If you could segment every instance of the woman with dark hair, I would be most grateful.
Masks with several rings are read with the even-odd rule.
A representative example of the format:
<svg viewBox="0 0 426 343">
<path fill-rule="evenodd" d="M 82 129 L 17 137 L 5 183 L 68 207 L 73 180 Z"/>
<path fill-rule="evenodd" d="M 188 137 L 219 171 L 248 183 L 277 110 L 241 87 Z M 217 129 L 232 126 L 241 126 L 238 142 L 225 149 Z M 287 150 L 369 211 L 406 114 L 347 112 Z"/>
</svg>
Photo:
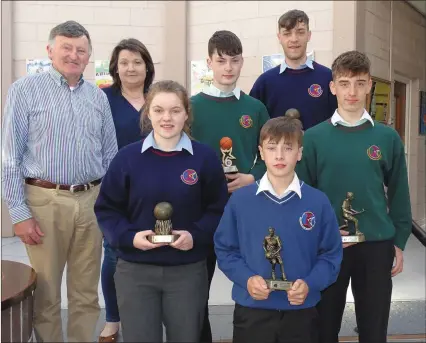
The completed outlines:
<svg viewBox="0 0 426 343">
<path fill-rule="evenodd" d="M 121 318 L 124 342 L 162 342 L 164 325 L 166 329 L 167 342 L 199 342 L 207 297 L 207 283 L 206 256 L 228 198 L 227 185 L 220 161 L 213 149 L 190 138 L 189 133 L 192 117 L 188 96 L 184 87 L 173 81 L 161 81 L 153 84 L 148 93 L 141 121 L 146 120 L 143 130 L 152 130 L 143 141 L 131 144 L 119 151 L 112 162 L 103 180 L 99 196 L 95 205 L 95 211 L 99 225 L 107 240 L 116 250 L 118 258 L 115 276 L 118 304 Z M 170 243 L 156 243 L 153 236 L 165 228 L 178 237 Z"/>
<path fill-rule="evenodd" d="M 144 44 L 136 39 L 131 38 L 122 40 L 113 50 L 110 61 L 109 72 L 113 79 L 113 86 L 103 89 L 108 98 L 112 113 L 117 139 L 118 149 L 135 142 L 141 140 L 141 131 L 139 125 L 140 114 L 145 103 L 145 96 L 155 77 L 154 65 L 151 56 Z M 116 269 L 117 256 L 113 248 L 104 239 L 104 259 L 101 272 L 101 280 L 106 312 L 106 324 L 99 338 L 99 342 L 112 342 L 117 341 L 120 321 L 115 286 L 113 277 Z"/>
</svg>

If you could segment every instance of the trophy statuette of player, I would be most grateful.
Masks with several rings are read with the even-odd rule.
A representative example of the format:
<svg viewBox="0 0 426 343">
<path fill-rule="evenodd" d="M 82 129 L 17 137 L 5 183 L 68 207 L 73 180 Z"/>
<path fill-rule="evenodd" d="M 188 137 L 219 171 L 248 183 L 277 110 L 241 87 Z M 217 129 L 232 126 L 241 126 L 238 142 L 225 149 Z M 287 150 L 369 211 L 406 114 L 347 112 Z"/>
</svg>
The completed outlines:
<svg viewBox="0 0 426 343">
<path fill-rule="evenodd" d="M 365 210 L 357 211 L 352 208 L 352 201 L 354 198 L 353 192 L 347 192 L 345 200 L 343 202 L 341 207 L 344 224 L 339 227 L 339 230 L 344 230 L 349 232 L 350 235 L 342 236 L 342 243 L 359 243 L 365 241 L 365 237 L 363 233 L 359 229 L 359 221 L 355 216 L 365 212 Z M 353 226 L 354 230 L 350 228 Z"/>
<path fill-rule="evenodd" d="M 172 243 L 178 239 L 180 235 L 172 234 L 172 224 L 171 219 L 173 212 L 173 208 L 171 204 L 166 202 L 160 202 L 155 206 L 154 211 L 154 215 L 156 218 L 154 233 L 156 234 L 146 237 L 150 242 L 155 244 L 164 243 Z"/>
<path fill-rule="evenodd" d="M 272 275 L 271 279 L 265 279 L 268 288 L 272 290 L 286 291 L 292 288 L 293 282 L 287 280 L 284 270 L 283 261 L 280 253 L 282 249 L 282 245 L 280 237 L 276 234 L 274 228 L 270 227 L 268 230 L 268 235 L 264 239 L 263 246 L 265 253 L 265 257 L 268 259 L 272 266 Z M 281 280 L 277 279 L 275 271 L 276 264 L 279 264 L 281 271 L 282 276 Z"/>
</svg>

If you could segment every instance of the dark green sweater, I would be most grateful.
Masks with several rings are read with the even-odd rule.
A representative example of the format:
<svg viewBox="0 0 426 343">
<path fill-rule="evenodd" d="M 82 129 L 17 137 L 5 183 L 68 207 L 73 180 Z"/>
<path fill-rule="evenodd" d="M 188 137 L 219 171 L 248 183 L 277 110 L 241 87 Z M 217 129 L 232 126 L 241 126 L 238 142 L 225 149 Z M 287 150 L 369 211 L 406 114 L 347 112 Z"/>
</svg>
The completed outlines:
<svg viewBox="0 0 426 343">
<path fill-rule="evenodd" d="M 353 192 L 355 197 L 351 206 L 358 211 L 365 209 L 364 213 L 357 215 L 360 231 L 364 233 L 367 241 L 394 239 L 394 244 L 403 250 L 411 231 L 411 211 L 406 164 L 403 143 L 395 130 L 375 121 L 374 128 L 369 121 L 356 127 L 333 126 L 329 120 L 306 131 L 304 137 L 302 161 L 297 165 L 296 170 L 300 179 L 324 192 L 329 198 L 336 212 L 340 224 L 343 224 L 341 210 L 341 206 L 348 192 Z M 384 186 L 388 187 L 386 200 Z"/>
<path fill-rule="evenodd" d="M 269 118 L 266 108 L 260 101 L 249 96 L 242 92 L 239 100 L 235 96 L 224 98 L 211 96 L 204 93 L 199 93 L 191 98 L 192 108 L 194 119 L 191 130 L 192 135 L 195 139 L 212 147 L 217 153 L 220 159 L 222 158 L 219 142 L 224 137 L 230 137 L 233 142 L 232 153 L 236 158 L 236 165 L 240 173 L 252 174 L 256 180 L 260 179 L 266 171 L 266 168 L 258 153 L 259 138 L 260 130 L 263 125 Z M 256 163 L 254 163 L 257 155 Z"/>
</svg>

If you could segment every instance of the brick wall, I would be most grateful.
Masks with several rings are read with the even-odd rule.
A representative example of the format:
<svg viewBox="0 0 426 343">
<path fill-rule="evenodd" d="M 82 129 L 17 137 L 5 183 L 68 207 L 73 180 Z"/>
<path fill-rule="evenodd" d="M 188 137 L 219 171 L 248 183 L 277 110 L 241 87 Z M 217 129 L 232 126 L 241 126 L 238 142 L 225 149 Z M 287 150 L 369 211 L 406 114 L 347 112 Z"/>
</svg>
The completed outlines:
<svg viewBox="0 0 426 343">
<path fill-rule="evenodd" d="M 146 45 L 152 56 L 156 67 L 157 79 L 162 77 L 162 69 L 164 42 L 164 17 L 165 5 L 163 1 L 21 1 L 15 1 L 13 5 L 13 58 L 14 80 L 26 74 L 25 59 L 30 58 L 47 58 L 46 48 L 49 32 L 56 24 L 69 20 L 74 20 L 85 26 L 92 38 L 93 52 L 85 72 L 85 77 L 90 81 L 94 81 L 94 61 L 98 59 L 109 59 L 114 46 L 123 38 L 137 38 Z"/>
<path fill-rule="evenodd" d="M 390 79 L 390 38 L 391 9 L 391 5 L 389 1 L 366 1 L 365 4 L 365 51 L 369 57 L 372 63 L 372 74 L 377 77 L 387 80 Z"/>
<path fill-rule="evenodd" d="M 247 93 L 261 72 L 262 56 L 277 53 L 283 53 L 276 36 L 278 18 L 287 11 L 293 9 L 300 9 L 305 11 L 310 18 L 310 26 L 312 33 L 311 41 L 308 45 L 308 51 L 315 50 L 315 60 L 330 67 L 332 62 L 333 34 L 333 1 L 189 1 L 188 6 L 189 10 L 188 29 L 189 39 L 188 56 L 189 60 L 199 60 L 207 58 L 207 41 L 216 30 L 226 29 L 235 33 L 242 41 L 245 62 L 239 82 L 239 86 Z"/>
</svg>

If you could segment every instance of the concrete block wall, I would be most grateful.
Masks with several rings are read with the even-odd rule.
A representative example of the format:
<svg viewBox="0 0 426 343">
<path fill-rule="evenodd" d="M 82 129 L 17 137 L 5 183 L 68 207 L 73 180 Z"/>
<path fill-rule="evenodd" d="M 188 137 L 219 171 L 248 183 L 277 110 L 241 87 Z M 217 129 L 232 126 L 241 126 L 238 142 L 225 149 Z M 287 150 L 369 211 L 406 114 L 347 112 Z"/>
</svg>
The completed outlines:
<svg viewBox="0 0 426 343">
<path fill-rule="evenodd" d="M 189 11 L 188 28 L 188 60 L 201 60 L 207 58 L 207 44 L 210 37 L 215 31 L 225 29 L 234 32 L 242 41 L 245 62 L 239 82 L 239 86 L 246 92 L 250 90 L 254 82 L 262 71 L 262 56 L 283 52 L 276 35 L 278 18 L 288 10 L 295 9 L 304 10 L 310 18 L 310 28 L 312 32 L 311 41 L 308 45 L 308 51 L 315 50 L 315 60 L 330 67 L 332 62 L 333 38 L 333 1 L 189 1 L 188 6 Z"/>
<path fill-rule="evenodd" d="M 100 59 L 109 59 L 114 46 L 123 38 L 136 38 L 145 44 L 153 57 L 156 69 L 157 79 L 162 77 L 164 41 L 164 24 L 165 1 L 19 1 L 15 1 L 13 5 L 13 58 L 14 80 L 26 74 L 25 59 L 30 58 L 47 58 L 46 48 L 49 32 L 56 25 L 67 20 L 74 20 L 85 26 L 91 36 L 93 47 L 93 53 L 85 72 L 85 76 L 90 82 L 95 80 L 94 61 Z"/>
</svg>

